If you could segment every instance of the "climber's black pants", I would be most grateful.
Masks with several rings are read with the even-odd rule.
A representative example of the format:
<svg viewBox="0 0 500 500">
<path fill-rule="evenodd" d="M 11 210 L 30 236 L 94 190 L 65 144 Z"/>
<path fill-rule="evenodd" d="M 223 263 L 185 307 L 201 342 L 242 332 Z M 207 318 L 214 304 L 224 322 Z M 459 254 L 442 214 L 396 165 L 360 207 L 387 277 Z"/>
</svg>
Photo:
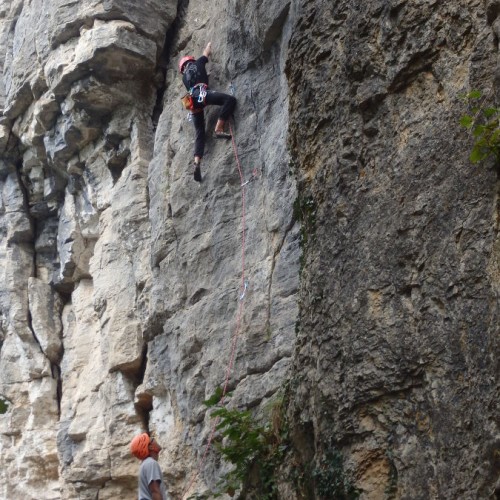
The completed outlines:
<svg viewBox="0 0 500 500">
<path fill-rule="evenodd" d="M 205 100 L 205 106 L 210 105 L 217 105 L 222 106 L 219 114 L 219 118 L 225 121 L 229 119 L 233 113 L 236 105 L 236 100 L 233 96 L 219 92 L 208 90 Z M 206 134 L 205 129 L 205 124 L 204 111 L 200 111 L 192 115 L 196 134 L 194 154 L 196 156 L 203 157 L 204 153 L 205 141 Z"/>
</svg>

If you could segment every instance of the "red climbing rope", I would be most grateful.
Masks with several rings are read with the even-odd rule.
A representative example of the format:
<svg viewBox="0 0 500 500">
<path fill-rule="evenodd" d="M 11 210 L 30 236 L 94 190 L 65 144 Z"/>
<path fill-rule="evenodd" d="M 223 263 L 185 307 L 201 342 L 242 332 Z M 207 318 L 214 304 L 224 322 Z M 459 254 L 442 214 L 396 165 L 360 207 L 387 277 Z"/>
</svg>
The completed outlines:
<svg viewBox="0 0 500 500">
<path fill-rule="evenodd" d="M 246 208 L 244 182 L 243 173 L 234 136 L 233 129 L 230 122 L 229 125 L 233 149 L 240 179 L 242 198 L 242 228 L 241 275 L 241 288 L 239 298 L 239 303 L 235 330 L 232 339 L 230 357 L 226 372 L 220 403 L 224 405 L 224 401 L 230 377 L 234 364 L 244 307 L 244 296 L 246 291 L 245 266 L 246 234 Z M 219 421 L 219 417 L 213 423 L 204 452 L 197 465 L 196 472 L 193 476 L 183 496 L 183 498 L 188 494 L 203 467 L 207 456 L 212 444 L 215 431 Z"/>
<path fill-rule="evenodd" d="M 241 275 L 241 296 L 240 296 L 236 328 L 233 337 L 232 347 L 230 360 L 226 374 L 225 383 L 223 389 L 223 398 L 225 396 L 229 379 L 233 366 L 241 320 L 244 302 L 244 295 L 246 290 L 245 275 L 245 259 L 246 237 L 246 214 L 245 191 L 243 187 L 243 174 L 241 165 L 238 154 L 237 148 L 231 123 L 229 123 L 234 154 L 237 165 L 240 178 L 241 193 L 242 199 L 242 240 L 241 263 L 242 274 Z"/>
</svg>

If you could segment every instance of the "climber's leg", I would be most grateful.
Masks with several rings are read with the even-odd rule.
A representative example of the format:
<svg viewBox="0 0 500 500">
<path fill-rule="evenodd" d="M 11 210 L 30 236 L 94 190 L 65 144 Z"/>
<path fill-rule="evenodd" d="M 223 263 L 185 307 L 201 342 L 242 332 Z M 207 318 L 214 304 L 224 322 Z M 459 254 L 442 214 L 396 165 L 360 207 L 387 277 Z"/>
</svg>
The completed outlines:
<svg viewBox="0 0 500 500">
<path fill-rule="evenodd" d="M 224 132 L 224 127 L 225 123 L 233 114 L 237 101 L 233 96 L 219 92 L 212 91 L 208 91 L 206 97 L 206 105 L 217 105 L 221 106 L 218 120 L 215 129 L 215 136 L 218 138 L 231 138 L 230 134 Z"/>
<path fill-rule="evenodd" d="M 194 153 L 193 176 L 195 181 L 200 182 L 202 181 L 201 170 L 201 161 L 203 157 L 205 144 L 205 125 L 204 112 L 200 111 L 192 115 L 193 122 L 195 129 L 195 142 Z"/>
<path fill-rule="evenodd" d="M 200 111 L 192 115 L 193 122 L 195 129 L 195 139 L 194 156 L 199 158 L 200 163 L 204 154 L 205 142 L 205 125 L 204 112 Z"/>
</svg>

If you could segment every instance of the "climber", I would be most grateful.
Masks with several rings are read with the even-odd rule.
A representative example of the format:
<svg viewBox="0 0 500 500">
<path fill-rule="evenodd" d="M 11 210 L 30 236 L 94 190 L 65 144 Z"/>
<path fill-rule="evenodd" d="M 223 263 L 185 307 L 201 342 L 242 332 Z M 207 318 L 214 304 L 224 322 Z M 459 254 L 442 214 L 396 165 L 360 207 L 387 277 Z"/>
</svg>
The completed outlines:
<svg viewBox="0 0 500 500">
<path fill-rule="evenodd" d="M 194 56 L 185 56 L 180 59 L 179 64 L 179 70 L 183 76 L 183 82 L 189 93 L 191 105 L 188 109 L 190 109 L 196 133 L 194 153 L 194 180 L 198 182 L 202 181 L 200 165 L 204 153 L 205 141 L 205 130 L 204 107 L 208 105 L 217 105 L 222 106 L 215 128 L 214 134 L 216 138 L 231 139 L 231 135 L 223 130 L 225 123 L 232 115 L 236 105 L 236 100 L 233 96 L 208 89 L 208 75 L 204 66 L 208 63 L 211 52 L 211 43 L 209 42 L 205 48 L 201 57 L 195 60 Z"/>
<path fill-rule="evenodd" d="M 165 484 L 163 480 L 163 476 L 158 461 L 159 452 L 163 449 L 154 438 L 151 438 L 147 433 L 143 433 L 134 437 L 130 444 L 131 453 L 137 458 L 142 460 L 139 473 L 139 478 L 138 495 L 139 500 L 167 500 L 167 496 Z"/>
</svg>

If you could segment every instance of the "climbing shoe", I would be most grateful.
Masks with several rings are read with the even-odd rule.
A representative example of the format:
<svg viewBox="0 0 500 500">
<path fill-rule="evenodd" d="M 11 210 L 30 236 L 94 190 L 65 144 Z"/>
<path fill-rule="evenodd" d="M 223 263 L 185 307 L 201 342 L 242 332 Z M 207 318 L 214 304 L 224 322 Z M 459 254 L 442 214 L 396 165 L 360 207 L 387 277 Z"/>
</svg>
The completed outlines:
<svg viewBox="0 0 500 500">
<path fill-rule="evenodd" d="M 196 182 L 202 182 L 201 169 L 200 164 L 195 162 L 194 165 L 193 177 Z"/>
<path fill-rule="evenodd" d="M 227 133 L 223 131 L 215 131 L 214 134 L 216 138 L 221 139 L 230 139 L 232 138 L 231 134 Z"/>
</svg>

